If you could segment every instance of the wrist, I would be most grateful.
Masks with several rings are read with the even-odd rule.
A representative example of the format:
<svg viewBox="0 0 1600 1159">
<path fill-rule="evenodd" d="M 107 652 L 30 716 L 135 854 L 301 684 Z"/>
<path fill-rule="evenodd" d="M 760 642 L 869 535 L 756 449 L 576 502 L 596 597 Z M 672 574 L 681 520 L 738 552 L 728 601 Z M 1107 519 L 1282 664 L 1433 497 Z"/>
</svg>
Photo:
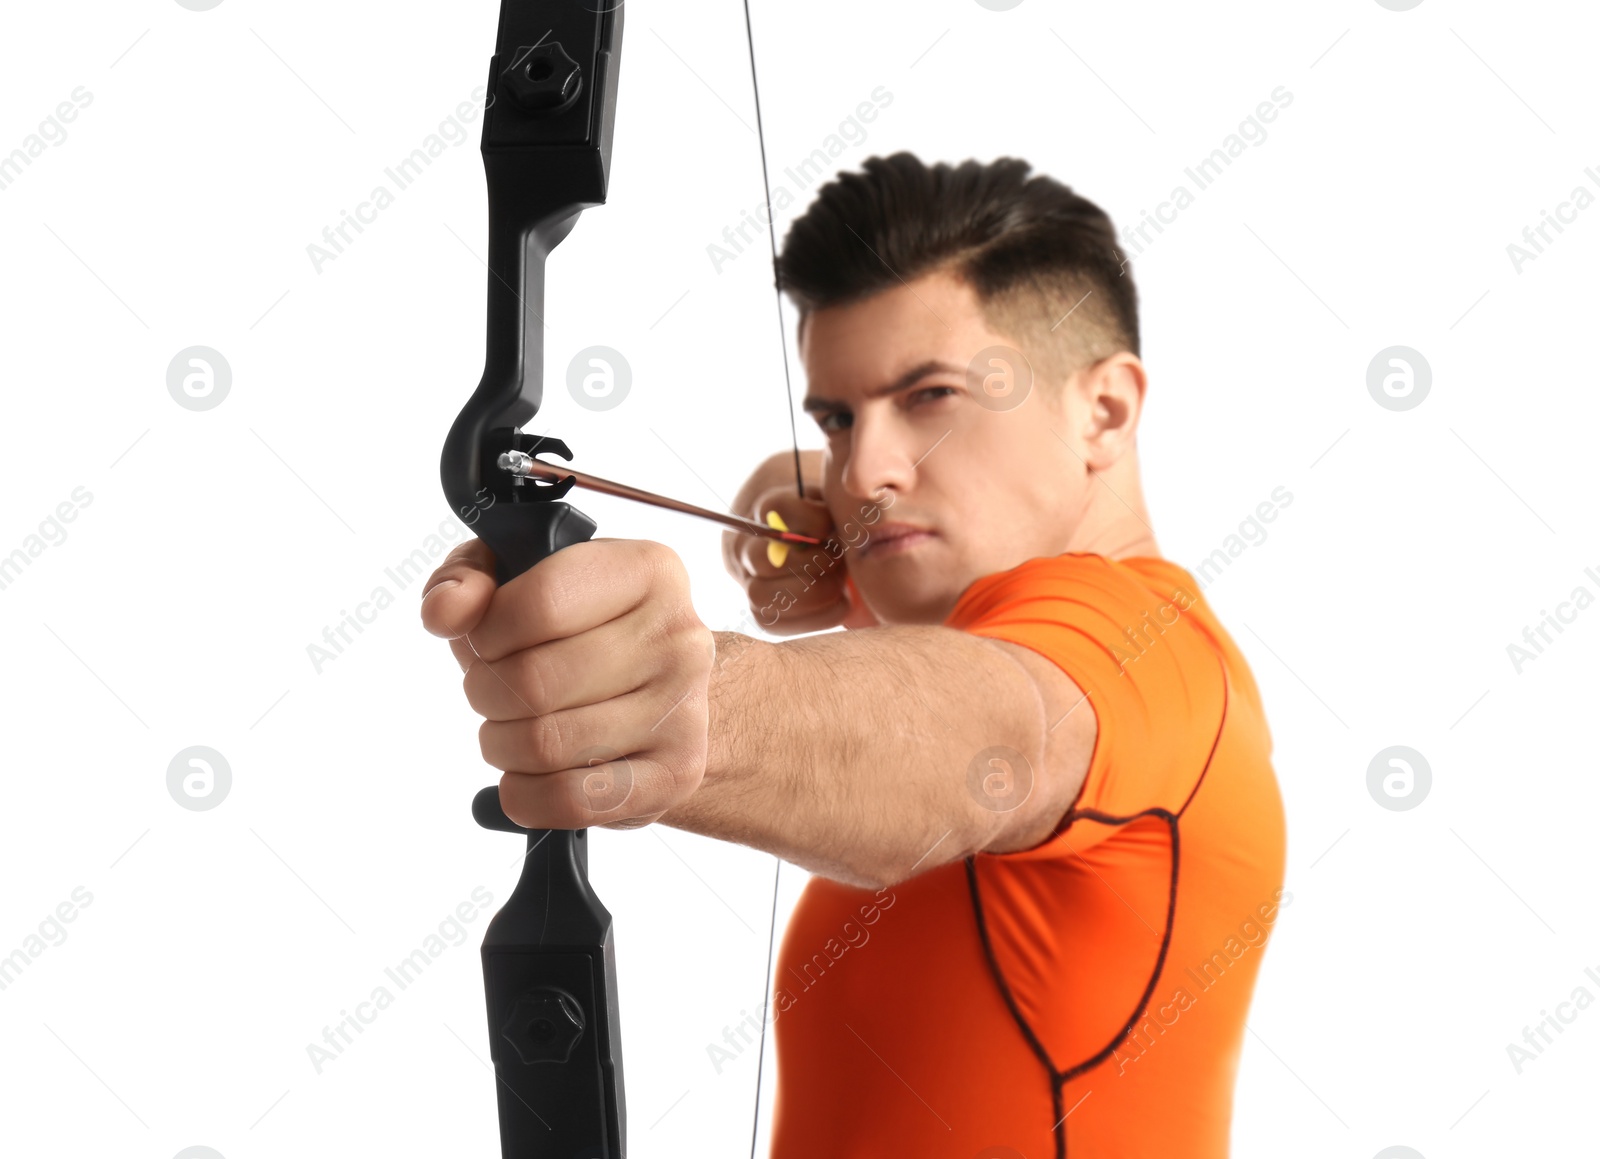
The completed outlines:
<svg viewBox="0 0 1600 1159">
<path fill-rule="evenodd" d="M 659 818 L 670 826 L 703 832 L 712 818 L 716 789 L 730 780 L 756 772 L 759 760 L 754 751 L 762 734 L 757 706 L 764 701 L 759 691 L 764 685 L 762 671 L 775 645 L 736 632 L 713 631 L 714 657 L 707 687 L 708 717 L 706 762 L 703 778 L 692 794 Z"/>
<path fill-rule="evenodd" d="M 761 702 L 759 691 L 769 655 L 775 645 L 738 632 L 714 631 L 713 636 L 715 650 L 707 691 L 709 712 L 706 772 L 702 785 L 720 780 L 732 770 L 750 765 L 748 752 L 741 758 L 740 751 L 750 748 L 747 742 L 759 728 L 757 704 Z"/>
</svg>

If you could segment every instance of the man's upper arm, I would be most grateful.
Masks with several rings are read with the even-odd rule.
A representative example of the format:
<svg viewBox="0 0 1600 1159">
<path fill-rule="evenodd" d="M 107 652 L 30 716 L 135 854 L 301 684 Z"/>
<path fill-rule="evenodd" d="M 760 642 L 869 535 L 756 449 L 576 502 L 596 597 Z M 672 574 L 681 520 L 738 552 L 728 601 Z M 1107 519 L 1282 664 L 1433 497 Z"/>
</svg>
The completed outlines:
<svg viewBox="0 0 1600 1159">
<path fill-rule="evenodd" d="M 992 853 L 1030 851 L 1041 845 L 1080 853 L 1118 831 L 1116 826 L 1089 820 L 1180 808 L 1192 792 L 1217 734 L 1225 698 L 1222 662 L 1188 614 L 1198 599 L 1180 583 L 1169 598 L 1100 556 L 1073 554 L 1035 560 L 970 587 L 946 624 L 1005 645 L 1052 707 L 1046 708 L 1045 739 L 1035 751 L 1043 767 L 1037 800 L 1008 820 L 985 850 Z M 1063 817 L 1073 810 L 1083 815 L 1063 824 Z"/>
<path fill-rule="evenodd" d="M 1000 651 L 1025 671 L 1038 693 L 1041 710 L 1039 733 L 1024 754 L 1039 754 L 1029 770 L 1013 770 L 1013 775 L 1031 777 L 1031 791 L 1026 800 L 1006 817 L 1006 823 L 984 847 L 984 852 L 1001 853 L 1032 848 L 1049 838 L 1077 796 L 1087 774 L 1097 737 L 1097 720 L 1092 704 L 1081 688 L 1057 664 L 1029 648 L 1006 640 L 989 638 L 986 642 Z"/>
</svg>

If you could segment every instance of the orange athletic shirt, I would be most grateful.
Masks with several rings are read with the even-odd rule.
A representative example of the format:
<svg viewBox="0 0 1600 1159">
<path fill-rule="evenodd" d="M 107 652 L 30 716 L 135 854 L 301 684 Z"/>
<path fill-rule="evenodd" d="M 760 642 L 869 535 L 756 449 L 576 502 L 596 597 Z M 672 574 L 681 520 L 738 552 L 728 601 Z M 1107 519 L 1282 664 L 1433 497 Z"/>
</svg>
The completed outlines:
<svg viewBox="0 0 1600 1159">
<path fill-rule="evenodd" d="M 1253 676 L 1186 570 L 1166 560 L 1068 553 L 980 579 L 963 593 L 946 626 L 1026 646 L 1053 661 L 1087 693 L 1099 729 L 1084 786 L 1052 837 L 1033 849 L 948 863 L 875 893 L 815 876 L 807 885 L 786 930 L 777 966 L 772 1007 L 777 1063 L 773 1159 L 1046 1159 L 1214 1159 L 1228 1155 L 1234 1079 L 1255 980 L 1282 894 L 1286 831 L 1268 729 Z"/>
</svg>

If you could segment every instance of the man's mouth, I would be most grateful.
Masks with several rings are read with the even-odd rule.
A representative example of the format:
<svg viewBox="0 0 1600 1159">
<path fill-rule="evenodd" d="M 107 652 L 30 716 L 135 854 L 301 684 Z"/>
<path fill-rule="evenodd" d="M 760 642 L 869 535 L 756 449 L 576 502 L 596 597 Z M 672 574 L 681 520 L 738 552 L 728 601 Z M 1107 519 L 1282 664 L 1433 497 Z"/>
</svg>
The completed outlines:
<svg viewBox="0 0 1600 1159">
<path fill-rule="evenodd" d="M 861 549 L 862 556 L 877 559 L 907 552 L 932 540 L 934 533 L 928 529 L 905 523 L 884 523 L 870 530 L 868 539 Z"/>
</svg>

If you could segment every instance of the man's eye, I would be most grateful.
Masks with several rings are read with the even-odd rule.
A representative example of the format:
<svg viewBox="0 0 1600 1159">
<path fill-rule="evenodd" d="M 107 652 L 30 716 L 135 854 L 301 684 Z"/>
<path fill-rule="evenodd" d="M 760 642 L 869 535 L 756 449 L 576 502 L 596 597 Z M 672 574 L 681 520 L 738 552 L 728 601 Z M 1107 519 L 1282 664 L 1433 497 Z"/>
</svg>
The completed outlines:
<svg viewBox="0 0 1600 1159">
<path fill-rule="evenodd" d="M 956 388 L 949 386 L 928 386 L 913 391 L 907 400 L 912 405 L 927 402 L 931 402 L 960 393 Z"/>
<path fill-rule="evenodd" d="M 847 412 L 831 412 L 816 415 L 816 421 L 821 430 L 830 434 L 849 429 L 853 421 L 853 416 Z"/>
</svg>

